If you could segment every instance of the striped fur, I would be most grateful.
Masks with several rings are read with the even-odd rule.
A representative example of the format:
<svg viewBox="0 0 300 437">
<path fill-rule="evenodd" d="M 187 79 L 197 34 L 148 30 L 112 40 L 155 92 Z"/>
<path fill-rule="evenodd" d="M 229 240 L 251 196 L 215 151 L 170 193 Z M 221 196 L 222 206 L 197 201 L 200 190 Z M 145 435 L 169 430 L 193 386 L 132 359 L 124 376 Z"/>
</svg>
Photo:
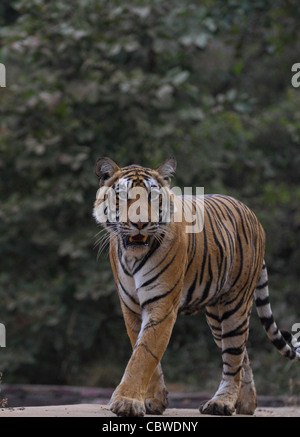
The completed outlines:
<svg viewBox="0 0 300 437">
<path fill-rule="evenodd" d="M 255 303 L 259 317 L 266 331 L 269 338 L 273 344 L 279 351 L 282 355 L 294 361 L 300 361 L 300 344 L 296 344 L 296 348 L 291 345 L 293 338 L 289 332 L 279 330 L 275 321 L 274 320 L 269 300 L 268 279 L 266 264 L 264 262 L 259 280 L 255 292 Z"/>
<path fill-rule="evenodd" d="M 155 414 L 162 413 L 167 405 L 167 394 L 160 362 L 169 340 L 178 313 L 193 314 L 203 309 L 216 343 L 222 351 L 223 371 L 220 386 L 213 398 L 200 406 L 201 413 L 229 415 L 234 413 L 253 414 L 256 406 L 256 395 L 252 372 L 246 349 L 249 327 L 249 319 L 252 307 L 254 292 L 258 314 L 269 337 L 282 354 L 292 360 L 300 360 L 300 349 L 295 350 L 290 344 L 292 337 L 278 330 L 273 318 L 269 300 L 266 265 L 264 261 L 265 237 L 263 229 L 255 215 L 247 206 L 232 197 L 215 194 L 185 199 L 176 196 L 172 207 L 178 211 L 186 202 L 189 208 L 198 213 L 204 210 L 204 229 L 198 233 L 186 233 L 186 223 L 183 215 L 183 222 L 164 223 L 160 221 L 144 223 L 126 222 L 105 223 L 105 227 L 110 233 L 110 258 L 126 326 L 133 350 L 121 382 L 113 394 L 110 405 L 113 412 L 122 416 L 143 416 L 145 412 Z M 118 193 L 122 184 L 128 187 L 137 186 L 150 190 L 150 187 L 164 187 L 168 190 L 170 179 L 176 168 L 176 161 L 172 157 L 155 170 L 134 165 L 120 169 L 110 158 L 101 158 L 96 165 L 96 172 L 100 181 L 100 187 L 113 187 Z M 99 222 L 99 210 L 103 200 L 97 198 L 94 208 L 94 216 Z M 129 238 L 138 236 L 148 244 L 126 244 Z M 149 211 L 149 203 L 142 206 Z"/>
</svg>

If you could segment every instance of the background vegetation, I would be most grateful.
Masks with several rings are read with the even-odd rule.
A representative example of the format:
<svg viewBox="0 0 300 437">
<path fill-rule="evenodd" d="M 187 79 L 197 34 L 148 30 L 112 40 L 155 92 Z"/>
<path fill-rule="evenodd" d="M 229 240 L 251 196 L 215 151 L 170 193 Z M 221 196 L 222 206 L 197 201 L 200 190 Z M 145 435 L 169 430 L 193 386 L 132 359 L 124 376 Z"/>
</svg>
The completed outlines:
<svg viewBox="0 0 300 437">
<path fill-rule="evenodd" d="M 6 0 L 0 6 L 0 61 L 6 65 L 8 87 L 0 89 L 0 196 L 0 322 L 6 325 L 7 347 L 0 350 L 0 366 L 4 382 L 113 386 L 118 383 L 130 354 L 130 347 L 125 330 L 107 255 L 101 255 L 97 261 L 96 234 L 98 230 L 92 218 L 92 209 L 98 183 L 92 169 L 98 157 L 109 156 L 122 166 L 135 162 L 149 167 L 158 165 L 170 155 L 176 155 L 179 164 L 174 184 L 181 186 L 204 186 L 206 193 L 218 192 L 236 196 L 255 210 L 267 233 L 267 255 L 273 311 L 280 327 L 289 329 L 300 320 L 299 290 L 300 220 L 300 104 L 300 90 L 291 86 L 291 66 L 300 60 L 300 10 L 297 0 L 184 1 L 180 0 L 54 0 Z M 179 318 L 163 363 L 167 381 L 185 385 L 190 390 L 215 390 L 221 374 L 221 359 L 202 314 L 188 318 L 183 316 Z M 248 348 L 260 394 L 300 392 L 299 366 L 282 358 L 267 339 L 254 310 Z"/>
</svg>

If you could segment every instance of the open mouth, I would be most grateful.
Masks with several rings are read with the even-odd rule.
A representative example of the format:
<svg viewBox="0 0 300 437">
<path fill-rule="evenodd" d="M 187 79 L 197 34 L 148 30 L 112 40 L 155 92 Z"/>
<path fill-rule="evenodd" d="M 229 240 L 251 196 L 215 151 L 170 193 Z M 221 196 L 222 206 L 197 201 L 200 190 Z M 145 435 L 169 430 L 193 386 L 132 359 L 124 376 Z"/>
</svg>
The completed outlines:
<svg viewBox="0 0 300 437">
<path fill-rule="evenodd" d="M 149 237 L 139 234 L 138 234 L 134 236 L 127 236 L 123 237 L 123 239 L 125 247 L 132 246 L 147 246 L 149 245 L 150 237 L 148 236 Z"/>
</svg>

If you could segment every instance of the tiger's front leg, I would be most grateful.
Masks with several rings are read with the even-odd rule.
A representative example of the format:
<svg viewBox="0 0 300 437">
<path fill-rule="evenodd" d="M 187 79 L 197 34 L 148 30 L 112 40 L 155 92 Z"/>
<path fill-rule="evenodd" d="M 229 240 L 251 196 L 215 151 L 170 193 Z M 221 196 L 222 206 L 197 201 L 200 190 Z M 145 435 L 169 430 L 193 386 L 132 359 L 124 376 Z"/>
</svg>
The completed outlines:
<svg viewBox="0 0 300 437">
<path fill-rule="evenodd" d="M 160 361 L 169 341 L 171 334 L 177 315 L 177 304 L 168 300 L 164 302 L 151 303 L 142 313 L 142 321 L 139 334 L 137 335 L 137 327 L 138 323 L 136 318 L 129 309 L 122 305 L 125 322 L 131 342 L 134 347 L 132 355 L 127 365 L 121 382 L 114 392 L 111 399 L 110 408 L 113 412 L 119 416 L 144 416 L 147 406 L 147 411 L 154 413 L 157 408 L 163 411 L 163 403 L 166 407 L 166 394 L 164 390 L 164 384 L 161 384 L 160 365 Z M 154 398 L 156 392 L 158 397 Z M 147 391 L 149 385 L 149 391 Z"/>
</svg>

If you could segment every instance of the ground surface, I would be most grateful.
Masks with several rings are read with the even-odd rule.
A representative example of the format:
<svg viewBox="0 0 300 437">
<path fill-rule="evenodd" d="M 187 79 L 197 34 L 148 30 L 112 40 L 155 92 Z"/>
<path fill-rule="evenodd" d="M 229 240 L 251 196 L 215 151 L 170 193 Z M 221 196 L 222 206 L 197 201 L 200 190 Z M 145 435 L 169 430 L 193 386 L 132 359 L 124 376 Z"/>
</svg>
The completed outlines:
<svg viewBox="0 0 300 437">
<path fill-rule="evenodd" d="M 51 406 L 2 408 L 0 410 L 0 418 L 3 417 L 116 417 L 109 409 L 107 405 L 87 404 L 81 404 L 77 405 L 59 405 Z M 267 407 L 257 408 L 254 416 L 250 417 L 300 417 L 300 407 L 283 407 L 275 408 Z M 201 415 L 197 409 L 184 409 L 170 408 L 165 411 L 163 417 L 197 417 L 199 418 L 212 416 Z M 163 416 L 146 416 L 149 417 L 161 417 Z M 242 417 L 237 415 L 231 417 Z"/>
</svg>

